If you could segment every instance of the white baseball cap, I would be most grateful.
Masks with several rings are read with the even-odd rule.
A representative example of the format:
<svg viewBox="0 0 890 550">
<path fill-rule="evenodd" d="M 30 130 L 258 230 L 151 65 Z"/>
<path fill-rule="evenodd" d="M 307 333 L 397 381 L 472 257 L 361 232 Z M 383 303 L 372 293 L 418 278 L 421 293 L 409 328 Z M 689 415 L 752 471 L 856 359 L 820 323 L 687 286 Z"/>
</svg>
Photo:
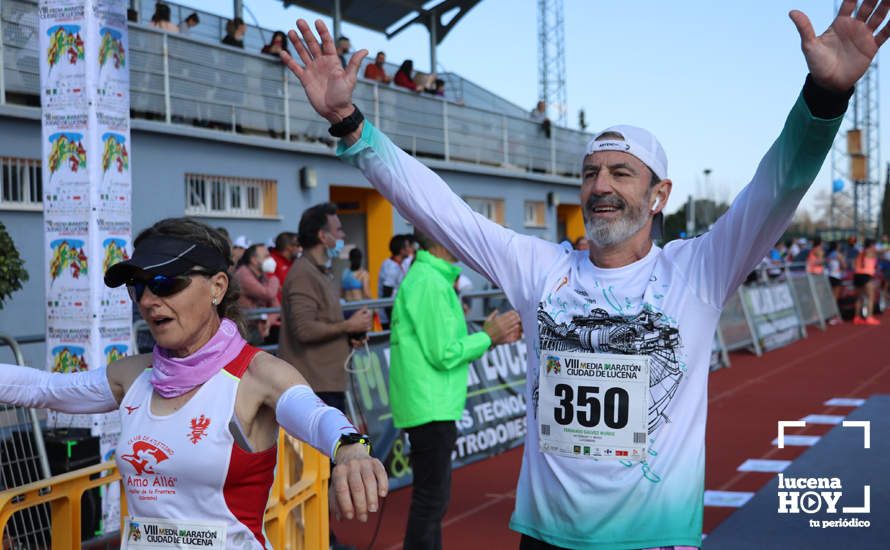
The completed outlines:
<svg viewBox="0 0 890 550">
<path fill-rule="evenodd" d="M 244 249 L 249 248 L 250 244 L 246 236 L 242 235 L 236 238 L 233 243 L 233 247 L 244 248 Z"/>
<path fill-rule="evenodd" d="M 642 128 L 626 125 L 617 125 L 605 129 L 598 133 L 587 143 L 584 157 L 599 151 L 620 151 L 633 155 L 649 167 L 659 179 L 667 179 L 667 158 L 664 150 L 653 134 Z M 623 140 L 607 138 L 597 141 L 605 133 L 616 133 L 623 136 Z"/>
</svg>

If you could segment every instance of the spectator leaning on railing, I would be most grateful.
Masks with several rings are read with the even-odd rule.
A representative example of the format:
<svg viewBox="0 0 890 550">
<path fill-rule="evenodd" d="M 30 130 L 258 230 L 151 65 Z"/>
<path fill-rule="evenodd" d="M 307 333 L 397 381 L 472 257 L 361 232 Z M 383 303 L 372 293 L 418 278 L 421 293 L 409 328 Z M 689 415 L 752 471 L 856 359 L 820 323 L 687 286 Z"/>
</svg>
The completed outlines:
<svg viewBox="0 0 890 550">
<path fill-rule="evenodd" d="M 364 78 L 387 84 L 391 82 L 392 78 L 385 72 L 385 63 L 386 59 L 384 51 L 379 51 L 376 55 L 374 62 L 367 65 L 364 72 Z"/>
<path fill-rule="evenodd" d="M 395 85 L 416 92 L 422 92 L 422 87 L 416 84 L 413 79 L 413 60 L 407 58 L 400 66 L 395 75 L 393 81 Z"/>
<path fill-rule="evenodd" d="M 279 55 L 283 51 L 287 52 L 287 39 L 285 33 L 282 31 L 275 31 L 269 43 L 263 46 L 261 53 L 272 55 Z"/>
<path fill-rule="evenodd" d="M 171 8 L 166 4 L 158 2 L 155 7 L 155 11 L 151 19 L 150 25 L 155 28 L 168 32 L 179 33 L 179 27 L 171 22 Z"/>
<path fill-rule="evenodd" d="M 199 15 L 195 12 L 191 12 L 179 25 L 179 32 L 186 35 L 190 33 L 191 29 L 199 24 L 200 20 Z"/>
<path fill-rule="evenodd" d="M 226 28 L 226 36 L 221 41 L 221 43 L 227 45 L 244 49 L 244 44 L 243 40 L 246 33 L 247 27 L 245 21 L 240 17 L 235 17 L 234 19 L 227 21 Z"/>
<path fill-rule="evenodd" d="M 542 131 L 543 131 L 548 139 L 551 137 L 551 122 L 546 115 L 546 104 L 543 100 L 539 100 L 534 108 L 530 113 L 530 118 L 534 121 L 540 123 Z"/>
</svg>

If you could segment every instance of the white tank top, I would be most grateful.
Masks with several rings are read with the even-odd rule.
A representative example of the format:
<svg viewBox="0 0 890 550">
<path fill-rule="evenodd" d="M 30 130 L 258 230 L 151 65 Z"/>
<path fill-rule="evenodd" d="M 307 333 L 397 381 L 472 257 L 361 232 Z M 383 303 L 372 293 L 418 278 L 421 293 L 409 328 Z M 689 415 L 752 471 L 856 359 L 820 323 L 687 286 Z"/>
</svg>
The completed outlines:
<svg viewBox="0 0 890 550">
<path fill-rule="evenodd" d="M 204 384 L 183 407 L 170 415 L 160 416 L 151 413 L 150 404 L 153 388 L 150 382 L 151 369 L 147 369 L 137 377 L 122 401 L 120 409 L 122 430 L 116 453 L 116 463 L 121 474 L 130 516 L 200 522 L 223 522 L 226 526 L 225 549 L 261 550 L 268 547 L 263 529 L 263 515 L 274 478 L 277 455 L 276 447 L 256 453 L 245 451 L 235 444 L 228 425 L 234 414 L 235 398 L 240 378 L 259 349 L 246 345 L 238 357 Z"/>
</svg>

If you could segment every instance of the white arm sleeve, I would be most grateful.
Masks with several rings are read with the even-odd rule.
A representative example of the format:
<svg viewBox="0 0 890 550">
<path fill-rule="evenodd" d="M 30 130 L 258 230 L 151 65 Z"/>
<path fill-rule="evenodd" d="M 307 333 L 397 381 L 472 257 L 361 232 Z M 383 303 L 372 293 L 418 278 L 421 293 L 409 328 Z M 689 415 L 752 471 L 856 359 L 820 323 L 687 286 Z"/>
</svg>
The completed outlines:
<svg viewBox="0 0 890 550">
<path fill-rule="evenodd" d="M 43 408 L 74 414 L 111 412 L 119 407 L 109 385 L 105 368 L 75 373 L 52 373 L 34 368 L 4 364 L 0 364 L 0 402 L 31 408 Z"/>
<path fill-rule="evenodd" d="M 433 171 L 397 147 L 382 133 L 365 119 L 361 138 L 347 149 L 341 141 L 337 152 L 342 159 L 359 168 L 376 189 L 411 223 L 440 243 L 471 268 L 479 272 L 503 289 L 514 307 L 519 308 L 537 301 L 537 284 L 564 252 L 557 244 L 511 231 L 475 212 Z M 505 179 L 503 185 L 510 185 L 510 181 Z"/>
<path fill-rule="evenodd" d="M 276 418 L 278 423 L 290 435 L 305 442 L 333 459 L 334 451 L 341 435 L 358 433 L 358 431 L 342 412 L 335 408 L 328 406 L 306 385 L 298 385 L 288 388 L 280 397 L 276 405 Z"/>
</svg>

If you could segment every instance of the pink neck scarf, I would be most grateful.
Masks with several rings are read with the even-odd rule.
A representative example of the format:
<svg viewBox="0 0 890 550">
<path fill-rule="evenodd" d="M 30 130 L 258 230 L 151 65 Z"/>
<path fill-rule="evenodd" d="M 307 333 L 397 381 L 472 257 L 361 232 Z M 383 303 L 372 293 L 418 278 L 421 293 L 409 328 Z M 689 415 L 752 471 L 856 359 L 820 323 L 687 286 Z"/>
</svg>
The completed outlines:
<svg viewBox="0 0 890 550">
<path fill-rule="evenodd" d="M 217 332 L 205 345 L 191 355 L 181 358 L 168 356 L 168 352 L 155 344 L 153 352 L 151 383 L 157 392 L 165 398 L 179 397 L 206 382 L 214 375 L 225 367 L 240 354 L 246 342 L 241 336 L 234 322 L 228 319 L 223 319 Z"/>
</svg>

